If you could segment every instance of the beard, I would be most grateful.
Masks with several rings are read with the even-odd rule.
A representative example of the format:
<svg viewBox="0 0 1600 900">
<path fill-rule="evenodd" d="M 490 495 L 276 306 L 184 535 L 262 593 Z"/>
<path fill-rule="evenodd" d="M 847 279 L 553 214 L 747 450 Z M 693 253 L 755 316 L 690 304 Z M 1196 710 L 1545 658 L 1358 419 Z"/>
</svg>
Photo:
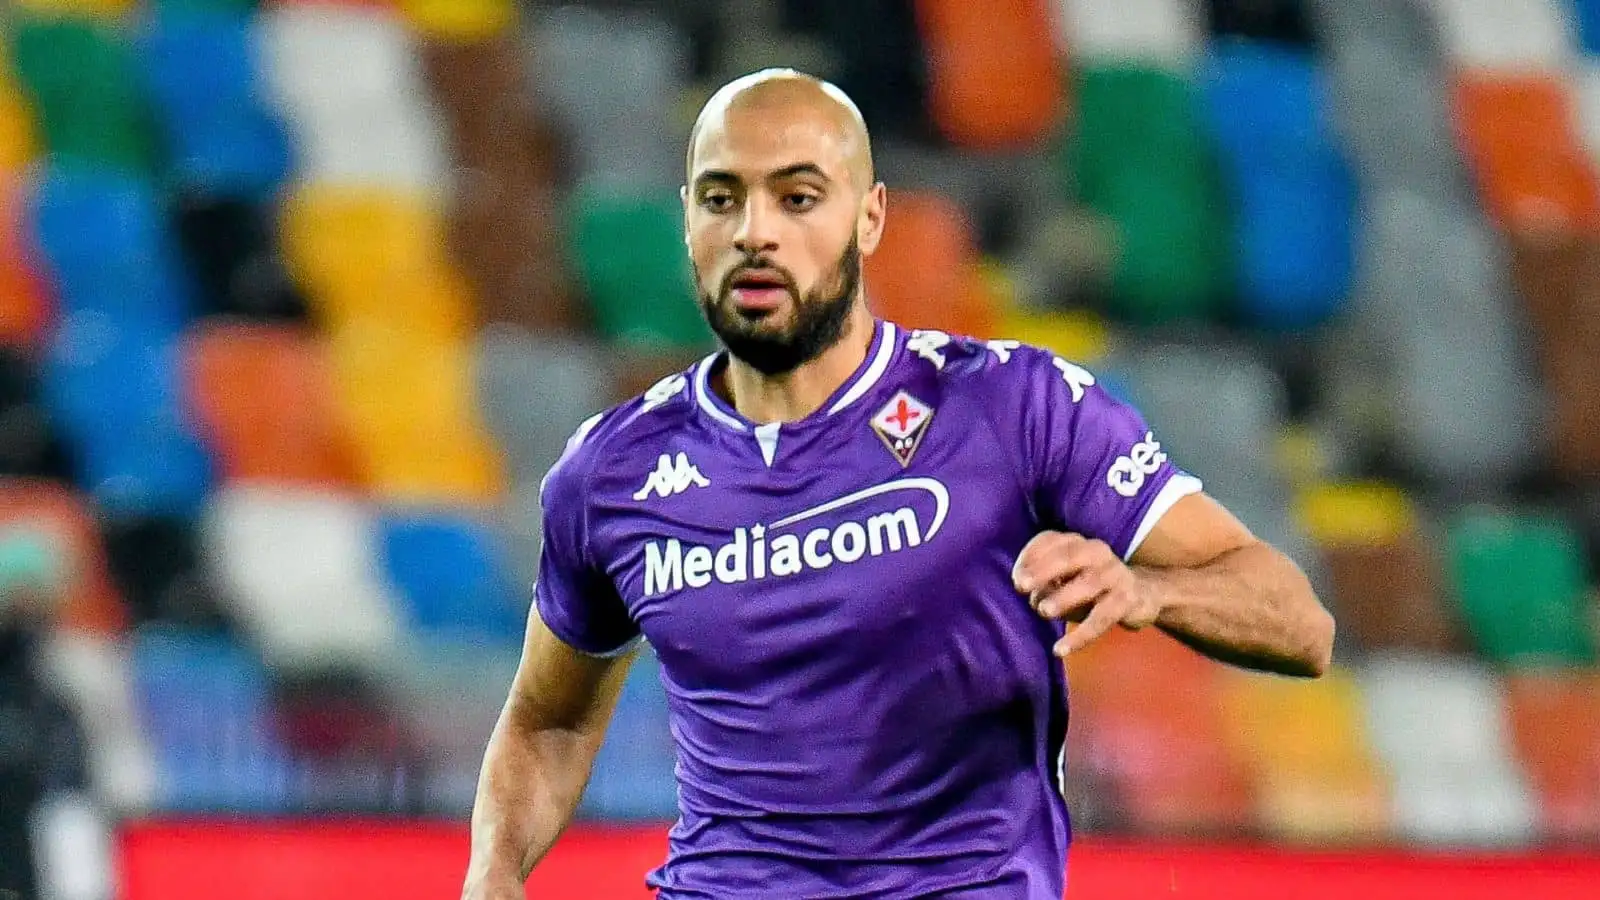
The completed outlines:
<svg viewBox="0 0 1600 900">
<path fill-rule="evenodd" d="M 701 291 L 700 304 L 709 326 L 732 355 L 768 377 L 787 373 L 822 354 L 840 340 L 860 283 L 862 258 L 854 234 L 833 270 L 802 297 L 786 271 L 751 257 L 728 273 L 715 296 Z M 732 303 L 732 282 L 739 273 L 752 268 L 765 268 L 782 273 L 792 302 L 793 316 L 787 327 L 775 327 L 765 322 L 777 312 L 744 315 Z M 696 271 L 696 284 L 703 284 Z"/>
</svg>

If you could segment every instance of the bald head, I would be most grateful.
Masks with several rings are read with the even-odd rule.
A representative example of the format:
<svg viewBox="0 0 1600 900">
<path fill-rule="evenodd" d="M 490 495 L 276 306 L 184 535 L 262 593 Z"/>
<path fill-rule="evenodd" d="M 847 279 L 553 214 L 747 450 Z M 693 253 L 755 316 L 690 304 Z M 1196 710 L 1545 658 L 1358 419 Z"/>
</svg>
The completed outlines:
<svg viewBox="0 0 1600 900">
<path fill-rule="evenodd" d="M 738 78 L 719 89 L 707 102 L 697 118 L 690 135 L 686 159 L 689 179 L 694 179 L 696 162 L 708 140 L 723 141 L 730 129 L 760 129 L 775 132 L 798 126 L 814 133 L 816 138 L 833 144 L 852 187 L 860 194 L 870 188 L 875 180 L 870 141 L 865 121 L 855 103 L 839 88 L 813 76 L 790 69 L 767 69 Z"/>
</svg>

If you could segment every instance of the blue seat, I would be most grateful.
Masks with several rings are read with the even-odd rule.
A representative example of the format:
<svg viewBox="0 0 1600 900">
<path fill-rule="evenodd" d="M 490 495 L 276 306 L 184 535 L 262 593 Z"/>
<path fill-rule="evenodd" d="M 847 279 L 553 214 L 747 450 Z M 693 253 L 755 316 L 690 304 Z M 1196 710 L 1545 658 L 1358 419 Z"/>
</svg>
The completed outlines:
<svg viewBox="0 0 1600 900">
<path fill-rule="evenodd" d="M 1572 0 L 1572 5 L 1578 37 L 1584 53 L 1591 55 L 1600 55 L 1600 0 Z"/>
<path fill-rule="evenodd" d="M 63 316 L 76 311 L 99 311 L 121 321 L 176 329 L 191 317 L 195 294 L 163 215 L 162 207 L 150 185 L 132 177 L 91 167 L 55 165 L 35 185 L 30 197 L 28 224 L 56 286 Z"/>
<path fill-rule="evenodd" d="M 261 663 L 226 638 L 177 630 L 146 627 L 135 633 L 130 644 L 135 702 L 144 730 L 158 762 L 157 804 L 162 810 L 267 812 L 285 810 L 290 804 L 290 773 L 287 754 L 273 731 L 267 674 Z"/>
<path fill-rule="evenodd" d="M 202 507 L 213 481 L 213 470 L 203 447 L 191 430 L 184 408 L 180 351 L 174 335 L 158 329 L 123 326 L 101 313 L 77 313 L 62 320 L 44 363 L 42 400 L 77 461 L 80 481 L 106 511 L 136 515 L 195 515 Z"/>
<path fill-rule="evenodd" d="M 1217 42 L 1200 73 L 1200 92 L 1211 135 L 1231 191 L 1238 293 L 1244 316 L 1254 324 L 1274 330 L 1313 327 L 1341 311 L 1350 291 L 1354 264 L 1354 181 L 1331 124 L 1329 92 L 1325 77 L 1307 51 L 1243 41 Z"/>
<path fill-rule="evenodd" d="M 154 17 L 138 43 L 148 80 L 169 141 L 172 167 L 184 184 L 210 193 L 251 197 L 262 197 L 281 183 L 291 168 L 290 144 L 283 126 L 268 113 L 258 96 L 251 23 L 248 18 L 223 12 L 210 14 L 191 12 L 165 12 Z"/>
<path fill-rule="evenodd" d="M 678 815 L 675 773 L 676 757 L 664 690 L 660 680 L 659 665 L 653 653 L 647 650 L 639 655 L 625 682 L 605 741 L 597 755 L 592 776 L 580 806 L 580 815 L 602 819 L 671 820 Z"/>
<path fill-rule="evenodd" d="M 510 575 L 502 537 L 486 522 L 467 514 L 449 511 L 397 510 L 379 516 L 380 553 L 388 576 L 405 604 L 413 627 L 441 634 L 480 635 L 490 639 L 519 640 L 524 630 L 528 591 L 517 591 Z"/>
</svg>

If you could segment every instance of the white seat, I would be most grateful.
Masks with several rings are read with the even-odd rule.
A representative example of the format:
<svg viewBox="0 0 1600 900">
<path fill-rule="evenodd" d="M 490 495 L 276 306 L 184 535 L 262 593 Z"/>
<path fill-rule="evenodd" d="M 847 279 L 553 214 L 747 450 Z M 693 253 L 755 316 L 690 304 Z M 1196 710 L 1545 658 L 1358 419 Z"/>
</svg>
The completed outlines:
<svg viewBox="0 0 1600 900">
<path fill-rule="evenodd" d="M 1500 69 L 1550 69 L 1564 67 L 1578 52 L 1575 30 L 1570 18 L 1566 0 L 1428 0 L 1450 59 L 1458 66 Z"/>
<path fill-rule="evenodd" d="M 233 486 L 216 493 L 202 524 L 203 545 L 237 617 L 271 665 L 312 669 L 327 664 L 353 665 L 381 674 L 391 671 L 397 643 L 403 635 L 398 605 L 389 594 L 379 567 L 374 518 L 359 502 L 338 495 L 258 486 Z"/>
<path fill-rule="evenodd" d="M 443 120 L 432 99 L 411 37 L 399 15 L 381 9 L 297 5 L 276 6 L 262 13 L 262 79 L 286 118 L 295 137 L 303 176 L 336 183 L 377 183 L 438 193 L 449 169 Z"/>
<path fill-rule="evenodd" d="M 1198 0 L 1055 0 L 1058 41 L 1069 59 L 1099 62 L 1132 62 L 1177 69 L 1188 69 L 1205 44 L 1204 12 Z"/>
<path fill-rule="evenodd" d="M 1585 56 L 1571 69 L 1574 109 L 1579 135 L 1593 160 L 1600 164 L 1600 59 Z"/>
<path fill-rule="evenodd" d="M 1247 348 L 1185 343 L 1160 343 L 1132 349 L 1124 363 L 1138 393 L 1137 402 L 1154 434 L 1175 463 L 1199 477 L 1216 497 L 1253 493 L 1261 479 L 1270 478 L 1274 440 L 1285 415 L 1286 389 L 1280 378 Z"/>
<path fill-rule="evenodd" d="M 1499 248 L 1478 212 L 1409 190 L 1384 190 L 1368 197 L 1363 282 L 1357 306 L 1368 338 L 1381 345 L 1380 354 L 1393 382 L 1387 398 L 1397 448 L 1415 469 L 1448 478 L 1490 483 L 1513 477 L 1529 463 L 1539 447 L 1541 418 L 1529 354 L 1516 323 L 1515 299 L 1506 281 Z"/>
<path fill-rule="evenodd" d="M 500 324 L 484 328 L 477 340 L 475 369 L 479 405 L 519 479 L 537 480 L 559 458 L 569 437 L 583 421 L 610 404 L 606 363 L 601 347 L 555 335 L 536 335 L 520 327 Z"/>
<path fill-rule="evenodd" d="M 126 644 L 101 636 L 57 630 L 44 647 L 43 664 L 51 682 L 62 687 L 84 731 L 87 745 L 89 774 L 96 799 L 115 813 L 135 814 L 149 810 L 153 805 L 157 783 L 156 762 L 145 736 L 131 691 L 132 677 Z"/>
<path fill-rule="evenodd" d="M 505 702 L 519 662 L 519 651 L 514 648 L 471 646 L 446 641 L 413 639 L 404 644 L 403 663 L 392 682 L 413 733 L 431 763 L 422 786 L 425 809 L 438 814 L 465 815 L 471 810 L 484 747 Z"/>
<path fill-rule="evenodd" d="M 552 116 L 573 136 L 581 169 L 579 180 L 586 186 L 632 185 L 675 187 L 682 181 L 682 129 L 675 116 L 690 70 L 686 41 L 666 22 L 650 15 L 563 6 L 538 15 L 530 29 L 528 70 L 534 74 L 534 93 Z"/>
<path fill-rule="evenodd" d="M 1500 683 L 1486 667 L 1471 662 L 1422 656 L 1385 654 L 1369 660 L 1357 673 L 1366 703 L 1367 725 L 1375 748 L 1392 778 L 1397 828 L 1414 840 L 1443 843 L 1505 844 L 1526 841 L 1534 833 L 1536 814 L 1534 800 L 1511 751 Z"/>
</svg>

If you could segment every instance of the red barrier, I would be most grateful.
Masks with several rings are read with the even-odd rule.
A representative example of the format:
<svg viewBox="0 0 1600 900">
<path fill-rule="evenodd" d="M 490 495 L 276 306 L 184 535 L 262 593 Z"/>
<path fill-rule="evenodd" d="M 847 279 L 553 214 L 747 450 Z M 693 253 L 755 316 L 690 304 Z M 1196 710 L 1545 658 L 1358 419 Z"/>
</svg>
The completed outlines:
<svg viewBox="0 0 1600 900">
<path fill-rule="evenodd" d="M 1414 900 L 1418 898 L 1552 900 L 1594 898 L 1600 881 L 1600 854 L 1426 854 L 1398 851 L 1316 852 L 1264 847 L 1144 843 L 1084 839 L 1072 851 L 1068 900 L 1352 900 Z M 458 896 L 467 853 L 465 828 L 454 824 L 278 823 L 180 821 L 136 823 L 124 829 L 120 841 L 120 900 L 282 900 L 436 900 Z M 606 828 L 583 825 L 569 832 L 530 882 L 528 896 L 548 900 L 647 898 L 641 875 L 660 860 L 665 846 L 661 828 Z"/>
</svg>

